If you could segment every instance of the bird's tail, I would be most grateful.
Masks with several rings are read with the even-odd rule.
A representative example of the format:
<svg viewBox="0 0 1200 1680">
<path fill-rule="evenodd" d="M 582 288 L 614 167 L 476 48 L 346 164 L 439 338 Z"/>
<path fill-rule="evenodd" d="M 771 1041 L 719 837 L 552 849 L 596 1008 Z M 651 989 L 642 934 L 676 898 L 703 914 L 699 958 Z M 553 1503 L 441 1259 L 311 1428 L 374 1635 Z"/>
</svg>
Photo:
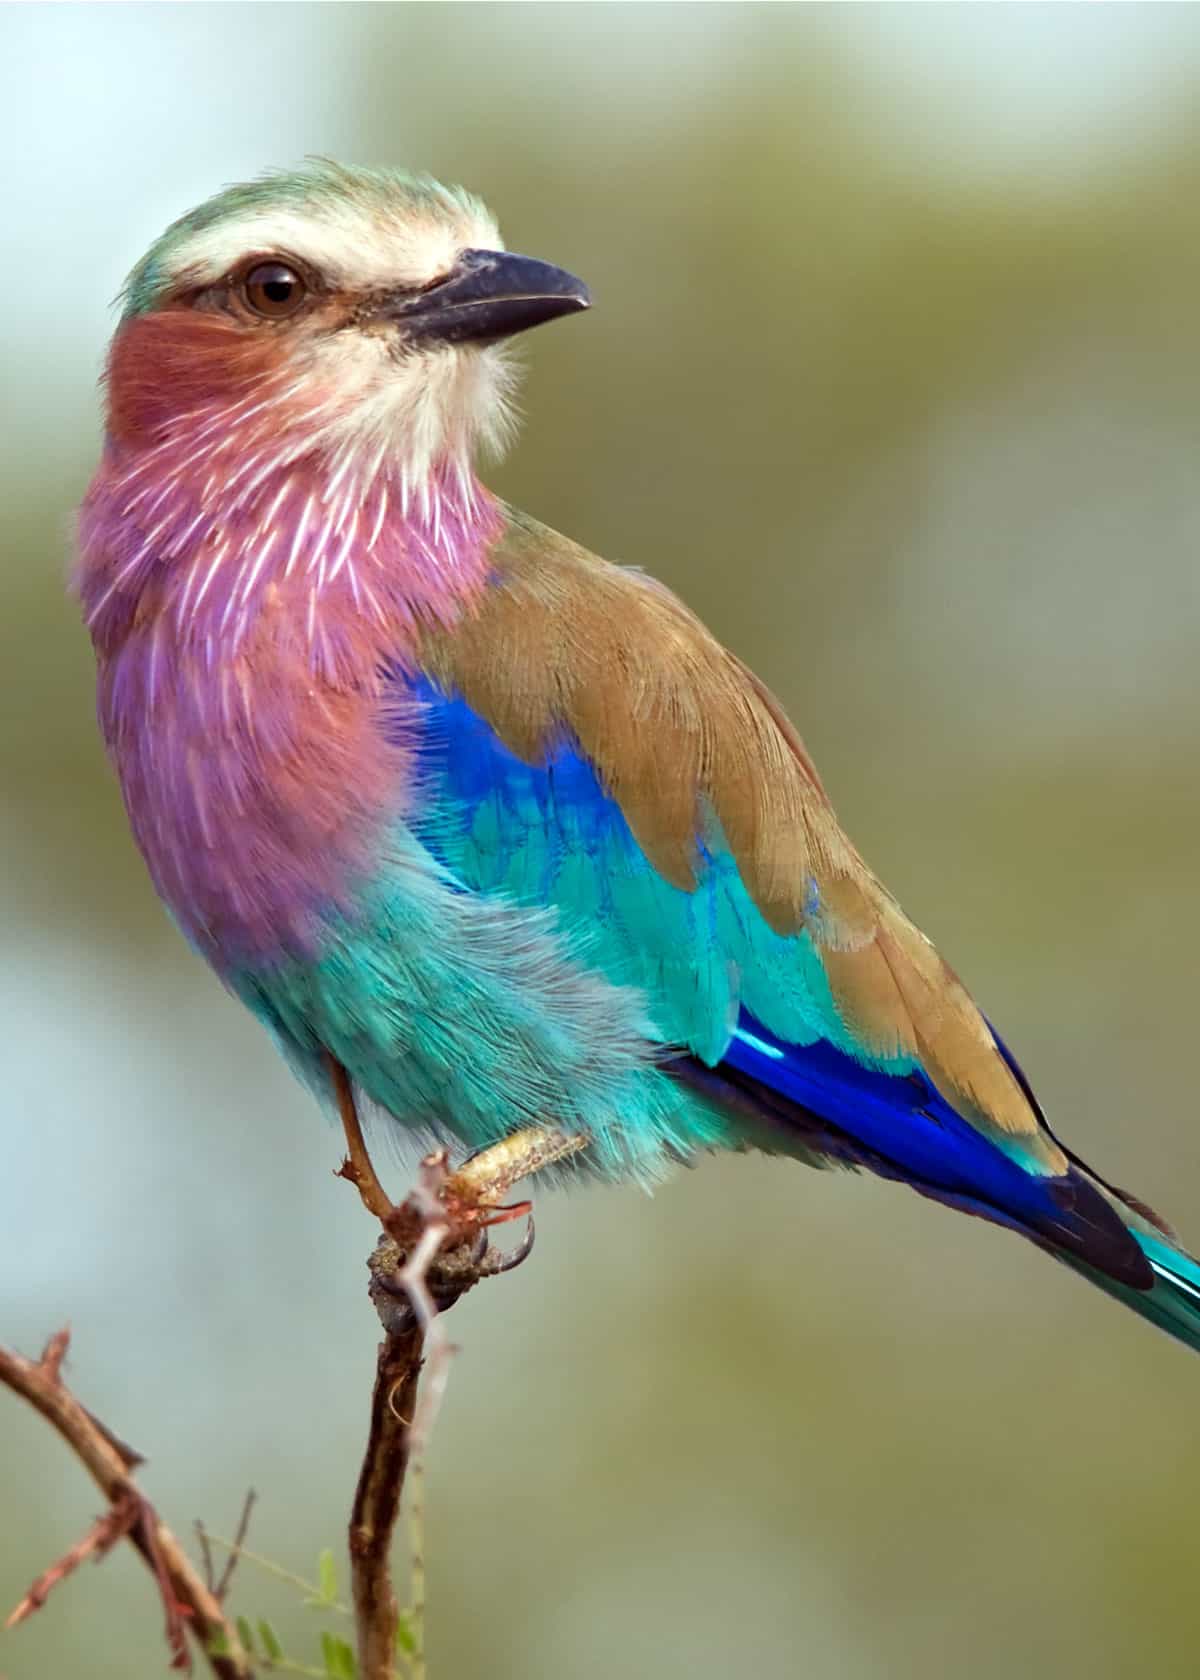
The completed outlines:
<svg viewBox="0 0 1200 1680">
<path fill-rule="evenodd" d="M 1058 1249 L 1051 1249 L 1065 1264 L 1188 1347 L 1200 1351 L 1200 1264 L 1179 1245 L 1173 1233 L 1152 1211 L 1135 1198 L 1102 1182 L 1077 1163 L 1110 1203 L 1149 1264 L 1152 1280 L 1149 1288 L 1133 1287 Z"/>
<path fill-rule="evenodd" d="M 805 1159 L 843 1162 L 907 1184 L 931 1200 L 1017 1232 L 1184 1344 L 1200 1352 L 1200 1264 L 1179 1245 L 1171 1229 L 1141 1200 L 1106 1181 L 1055 1138 L 1067 1162 L 1066 1172 L 1056 1176 L 1032 1168 L 964 1118 L 921 1074 L 896 1075 L 870 1070 L 827 1043 L 789 1046 L 747 1016 L 718 1069 L 680 1068 L 681 1074 L 731 1106 L 781 1123 L 790 1153 L 802 1146 Z M 1000 1040 L 997 1045 L 1046 1126 L 1023 1074 Z"/>
</svg>

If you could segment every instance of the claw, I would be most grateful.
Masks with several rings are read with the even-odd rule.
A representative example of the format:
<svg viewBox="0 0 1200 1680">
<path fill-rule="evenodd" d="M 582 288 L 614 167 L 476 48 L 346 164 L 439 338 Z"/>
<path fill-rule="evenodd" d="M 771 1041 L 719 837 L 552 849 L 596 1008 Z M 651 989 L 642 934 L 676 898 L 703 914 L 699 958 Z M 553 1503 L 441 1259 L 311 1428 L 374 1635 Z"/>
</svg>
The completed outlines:
<svg viewBox="0 0 1200 1680">
<path fill-rule="evenodd" d="M 481 1273 L 488 1276 L 501 1275 L 518 1267 L 528 1258 L 533 1249 L 535 1240 L 535 1224 L 531 1208 L 528 1212 L 527 1229 L 519 1245 L 509 1253 L 504 1254 L 497 1250 L 490 1250 L 481 1265 Z"/>
<path fill-rule="evenodd" d="M 449 1308 L 479 1280 L 504 1274 L 520 1266 L 533 1250 L 535 1233 L 531 1202 L 526 1201 L 506 1206 L 480 1206 L 459 1210 L 451 1203 L 447 1208 L 447 1221 L 454 1234 L 446 1239 L 450 1244 L 434 1257 L 425 1272 L 425 1285 L 438 1311 Z M 409 1288 L 402 1278 L 407 1233 L 392 1231 L 381 1240 L 370 1265 L 375 1303 L 389 1335 L 409 1333 L 415 1319 Z M 489 1245 L 490 1227 L 526 1217 L 528 1226 L 517 1248 L 505 1254 Z M 396 1212 L 408 1212 L 407 1204 Z"/>
</svg>

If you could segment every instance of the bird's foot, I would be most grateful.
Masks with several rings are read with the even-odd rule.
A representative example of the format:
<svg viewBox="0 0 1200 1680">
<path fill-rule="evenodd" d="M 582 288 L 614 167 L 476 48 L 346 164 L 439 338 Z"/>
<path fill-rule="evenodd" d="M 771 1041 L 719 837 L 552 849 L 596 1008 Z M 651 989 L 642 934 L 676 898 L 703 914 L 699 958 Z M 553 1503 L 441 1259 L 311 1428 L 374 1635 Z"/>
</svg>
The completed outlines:
<svg viewBox="0 0 1200 1680">
<path fill-rule="evenodd" d="M 372 1298 L 389 1334 L 395 1334 L 446 1310 L 479 1281 L 511 1271 L 527 1259 L 534 1245 L 535 1231 L 530 1201 L 501 1205 L 482 1199 L 475 1184 L 462 1185 L 449 1170 L 447 1152 L 441 1149 L 422 1160 L 417 1187 L 403 1204 L 393 1206 L 383 1219 L 384 1233 L 369 1261 Z M 489 1233 L 494 1227 L 522 1218 L 528 1222 L 525 1234 L 512 1250 L 493 1247 Z"/>
<path fill-rule="evenodd" d="M 534 1246 L 535 1230 L 530 1204 L 525 1204 L 528 1220 L 526 1231 L 520 1242 L 511 1250 L 501 1250 L 490 1243 L 487 1226 L 481 1226 L 472 1234 L 453 1242 L 451 1236 L 429 1261 L 420 1280 L 435 1311 L 445 1311 L 480 1281 L 514 1270 L 528 1258 Z M 411 1273 L 409 1258 L 389 1237 L 383 1236 L 368 1263 L 371 1273 L 371 1293 L 381 1314 L 385 1309 L 384 1296 L 391 1329 L 400 1328 L 395 1316 L 398 1308 L 403 1320 L 416 1318 L 413 1296 L 415 1279 Z"/>
<path fill-rule="evenodd" d="M 356 1125 L 346 1127 L 353 1151 L 340 1174 L 357 1184 L 369 1209 L 380 1219 L 384 1232 L 368 1262 L 371 1297 L 389 1336 L 415 1328 L 427 1330 L 433 1317 L 450 1306 L 480 1280 L 515 1270 L 532 1252 L 535 1234 L 531 1202 L 506 1203 L 503 1198 L 517 1181 L 583 1150 L 588 1138 L 543 1127 L 525 1129 L 472 1156 L 452 1172 L 445 1148 L 431 1153 L 421 1161 L 417 1184 L 403 1203 L 393 1204 L 371 1169 L 367 1179 L 354 1154 L 354 1143 L 362 1144 Z M 514 1249 L 493 1248 L 488 1234 L 494 1227 L 523 1217 L 527 1222 L 526 1233 Z M 356 1123 L 352 1102 L 347 1107 Z"/>
</svg>

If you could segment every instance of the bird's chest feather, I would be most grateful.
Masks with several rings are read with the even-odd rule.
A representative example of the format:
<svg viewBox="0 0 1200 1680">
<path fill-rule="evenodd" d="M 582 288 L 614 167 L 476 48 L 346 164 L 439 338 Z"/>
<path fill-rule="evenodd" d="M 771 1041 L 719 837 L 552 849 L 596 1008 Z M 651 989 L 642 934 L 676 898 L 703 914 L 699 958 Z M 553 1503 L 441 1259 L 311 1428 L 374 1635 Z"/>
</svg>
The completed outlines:
<svg viewBox="0 0 1200 1680">
<path fill-rule="evenodd" d="M 321 622 L 322 658 L 315 660 L 302 600 L 283 585 L 267 590 L 237 634 L 197 630 L 179 622 L 171 586 L 143 592 L 124 635 L 99 657 L 99 714 L 135 833 L 158 890 L 191 940 L 221 969 L 320 951 L 332 921 L 351 907 L 355 893 L 376 866 L 386 830 L 402 811 L 408 774 L 402 732 L 385 732 L 380 721 L 381 639 L 358 614 L 339 614 L 326 602 Z"/>
<path fill-rule="evenodd" d="M 491 500 L 456 479 L 431 483 L 419 509 L 409 506 L 408 489 L 381 470 L 368 486 L 330 482 L 324 467 L 310 459 L 257 470 L 249 486 L 236 487 L 247 463 L 209 441 L 184 438 L 133 454 L 113 443 L 81 511 L 78 587 L 98 655 L 100 719 L 137 839 L 158 890 L 190 939 L 221 971 L 322 954 L 338 918 L 351 912 L 383 864 L 389 836 L 402 816 L 409 782 L 405 729 L 382 717 L 386 672 L 412 647 L 418 623 L 453 623 L 484 585 L 498 518 Z"/>
</svg>

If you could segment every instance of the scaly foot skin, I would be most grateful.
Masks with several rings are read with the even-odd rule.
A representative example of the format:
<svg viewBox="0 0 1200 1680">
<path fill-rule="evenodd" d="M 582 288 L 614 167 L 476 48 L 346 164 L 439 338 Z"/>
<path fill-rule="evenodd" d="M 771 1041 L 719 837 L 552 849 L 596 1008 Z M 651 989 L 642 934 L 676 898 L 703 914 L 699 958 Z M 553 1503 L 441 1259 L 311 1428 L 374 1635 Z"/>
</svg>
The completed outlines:
<svg viewBox="0 0 1200 1680">
<path fill-rule="evenodd" d="M 444 1194 L 448 1202 L 456 1202 L 464 1208 L 489 1208 L 499 1213 L 501 1200 L 520 1181 L 578 1154 L 587 1148 L 589 1140 L 585 1134 L 564 1132 L 551 1127 L 537 1126 L 524 1128 L 467 1157 L 445 1181 Z"/>
</svg>

